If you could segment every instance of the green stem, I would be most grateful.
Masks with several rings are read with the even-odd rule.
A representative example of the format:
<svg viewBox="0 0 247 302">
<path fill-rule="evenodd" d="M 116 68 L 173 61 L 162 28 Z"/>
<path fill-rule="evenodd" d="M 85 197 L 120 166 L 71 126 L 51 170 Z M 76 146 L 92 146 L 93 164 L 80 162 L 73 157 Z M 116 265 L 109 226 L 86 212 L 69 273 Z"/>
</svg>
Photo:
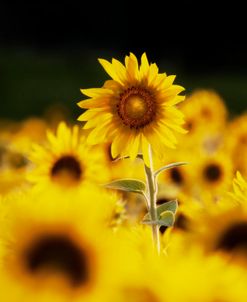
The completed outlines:
<svg viewBox="0 0 247 302">
<path fill-rule="evenodd" d="M 145 163 L 144 165 L 148 188 L 149 202 L 149 213 L 150 217 L 153 222 L 158 220 L 157 213 L 156 200 L 158 199 L 156 198 L 157 192 L 157 184 L 156 184 L 153 170 L 152 153 L 151 146 L 149 146 L 149 168 Z M 158 225 L 154 223 L 153 225 L 152 223 L 152 228 L 153 240 L 159 254 L 160 250 L 159 229 Z"/>
</svg>

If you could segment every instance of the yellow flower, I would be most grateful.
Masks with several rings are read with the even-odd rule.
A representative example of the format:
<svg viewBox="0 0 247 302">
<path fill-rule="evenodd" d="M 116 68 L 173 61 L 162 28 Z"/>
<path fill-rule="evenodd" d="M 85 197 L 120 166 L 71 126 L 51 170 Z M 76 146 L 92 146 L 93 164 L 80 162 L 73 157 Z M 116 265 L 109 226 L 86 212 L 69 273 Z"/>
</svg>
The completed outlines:
<svg viewBox="0 0 247 302">
<path fill-rule="evenodd" d="M 1 273 L 0 300 L 8 302 L 27 301 L 64 301 L 109 301 L 108 295 L 113 289 L 116 279 L 121 278 L 121 270 L 127 270 L 126 266 L 121 268 L 121 262 L 124 257 L 131 258 L 131 254 L 126 243 L 113 233 L 103 222 L 108 215 L 103 207 L 108 208 L 108 198 L 92 187 L 79 196 L 73 193 L 74 201 L 68 194 L 54 194 L 50 192 L 39 194 L 22 195 L 12 200 L 10 199 L 2 202 L 0 221 L 1 228 L 0 237 L 0 267 Z M 91 204 L 98 202 L 97 206 Z"/>
<path fill-rule="evenodd" d="M 233 193 L 230 193 L 230 195 L 236 202 L 240 204 L 244 202 L 246 202 L 247 194 L 247 183 L 245 179 L 244 179 L 240 173 L 241 172 L 237 172 L 236 174 L 236 178 L 233 181 Z"/>
<path fill-rule="evenodd" d="M 233 163 L 234 163 L 235 171 L 240 171 L 243 176 L 247 177 L 247 157 L 243 155 L 245 155 L 247 151 L 247 113 L 245 113 L 233 119 L 229 124 L 227 131 L 228 131 L 227 142 L 228 147 L 231 155 Z"/>
<path fill-rule="evenodd" d="M 226 190 L 230 188 L 233 176 L 233 168 L 232 163 L 228 155 L 222 152 L 219 152 L 212 155 L 201 154 L 196 160 L 193 167 L 194 171 L 193 186 L 191 190 L 194 196 L 198 196 L 204 191 L 208 191 L 212 193 L 216 197 L 220 196 L 225 193 Z"/>
<path fill-rule="evenodd" d="M 209 90 L 197 90 L 187 97 L 185 103 L 181 107 L 182 112 L 185 114 L 185 128 L 189 131 L 189 135 L 192 135 L 198 131 L 200 131 L 202 127 L 207 131 L 214 129 L 223 129 L 225 125 L 226 121 L 227 114 L 227 110 L 223 101 L 218 94 L 213 91 Z"/>
<path fill-rule="evenodd" d="M 145 52 L 141 58 L 141 63 L 139 67 L 137 59 L 132 53 L 125 57 L 125 66 L 114 58 L 111 63 L 103 59 L 99 59 L 99 61 L 107 73 L 111 76 L 112 80 L 106 81 L 102 88 L 88 89 L 83 89 L 81 92 L 90 98 L 77 103 L 80 107 L 88 110 L 81 115 L 78 120 L 85 122 L 84 129 L 91 129 L 87 142 L 91 144 L 96 144 L 107 139 L 112 141 L 111 150 L 113 158 L 119 155 L 124 156 L 130 156 L 131 159 L 135 159 L 140 150 L 143 154 L 146 164 L 148 164 L 148 148 L 150 143 L 155 153 L 163 156 L 163 146 L 174 148 L 176 143 L 176 139 L 173 132 L 175 131 L 185 133 L 181 126 L 183 123 L 183 114 L 174 106 L 184 100 L 184 96 L 177 95 L 184 90 L 184 88 L 173 84 L 175 76 L 167 76 L 165 73 L 159 74 L 157 64 L 149 64 Z"/>
<path fill-rule="evenodd" d="M 77 126 L 74 126 L 71 130 L 63 121 L 58 125 L 56 136 L 51 132 L 47 133 L 48 143 L 46 146 L 34 145 L 33 149 L 29 157 L 34 164 L 34 169 L 30 171 L 29 180 L 36 185 L 38 189 L 51 185 L 59 188 L 80 188 L 83 183 L 90 182 L 102 182 L 107 180 L 107 169 L 104 168 L 101 162 L 103 156 L 98 152 L 91 152 L 90 148 L 86 146 L 84 137 L 80 136 L 79 130 Z"/>
<path fill-rule="evenodd" d="M 213 255 L 206 257 L 201 253 L 200 249 L 180 249 L 178 245 L 174 251 L 173 249 L 173 253 L 168 255 L 163 267 L 165 271 L 163 279 L 162 281 L 165 288 L 165 295 L 163 301 L 167 301 L 174 302 L 178 301 L 183 302 L 193 301 L 208 302 L 218 301 L 231 302 L 243 302 L 247 300 L 246 291 L 246 271 L 241 268 L 234 265 L 231 265 L 217 255 Z"/>
</svg>

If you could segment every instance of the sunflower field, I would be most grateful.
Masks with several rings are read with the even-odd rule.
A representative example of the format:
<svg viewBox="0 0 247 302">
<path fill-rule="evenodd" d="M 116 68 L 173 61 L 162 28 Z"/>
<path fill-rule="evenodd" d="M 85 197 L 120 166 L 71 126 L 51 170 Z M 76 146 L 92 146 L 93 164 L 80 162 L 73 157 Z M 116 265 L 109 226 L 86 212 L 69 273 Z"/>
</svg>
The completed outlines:
<svg viewBox="0 0 247 302">
<path fill-rule="evenodd" d="M 232 117 L 223 99 L 216 91 L 208 89 L 197 89 L 187 95 L 172 75 L 161 72 L 156 64 L 149 61 L 145 52 L 139 59 L 132 53 L 126 55 L 123 63 L 113 58 L 111 62 L 104 59 L 98 60 L 109 78 L 97 88 L 81 89 L 82 96 L 74 106 L 81 109 L 77 120 L 72 121 L 61 115 L 55 113 L 52 119 L 38 118 L 27 118 L 19 122 L 2 121 L 0 125 L 0 302 L 7 302 L 83 302 L 247 302 L 247 112 Z"/>
</svg>

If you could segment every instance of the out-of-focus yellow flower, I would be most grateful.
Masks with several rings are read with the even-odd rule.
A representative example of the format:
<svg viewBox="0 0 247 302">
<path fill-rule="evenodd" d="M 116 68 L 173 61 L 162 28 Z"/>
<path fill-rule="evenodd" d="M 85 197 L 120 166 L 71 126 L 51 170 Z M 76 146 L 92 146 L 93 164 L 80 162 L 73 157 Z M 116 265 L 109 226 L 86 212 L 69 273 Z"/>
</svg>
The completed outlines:
<svg viewBox="0 0 247 302">
<path fill-rule="evenodd" d="M 236 190 L 236 183 L 239 185 L 240 178 L 234 180 L 234 192 L 224 196 L 224 197 L 217 201 L 212 200 L 209 204 L 209 198 L 206 199 L 202 207 L 198 210 L 194 211 L 190 218 L 190 227 L 191 234 L 187 233 L 188 237 L 184 239 L 190 242 L 198 244 L 205 252 L 210 253 L 218 252 L 223 254 L 223 258 L 235 260 L 233 262 L 239 262 L 246 267 L 247 261 L 246 253 L 247 249 L 246 250 L 247 242 L 246 244 L 247 234 L 247 217 L 246 196 L 243 191 L 239 192 L 239 186 Z"/>
<path fill-rule="evenodd" d="M 247 156 L 245 156 L 247 152 L 247 113 L 246 113 L 234 118 L 230 123 L 227 130 L 228 131 L 227 142 L 228 147 L 230 152 L 235 169 L 235 171 L 239 171 L 241 172 L 243 176 L 247 177 Z"/>
<path fill-rule="evenodd" d="M 203 154 L 199 154 L 195 160 L 191 168 L 193 169 L 193 179 L 191 187 L 191 192 L 194 196 L 198 196 L 205 191 L 211 192 L 212 196 L 218 197 L 225 193 L 226 190 L 230 188 L 233 176 L 233 170 L 232 163 L 228 155 L 222 152 L 219 152 L 211 155 Z"/>
<path fill-rule="evenodd" d="M 19 198 L 4 200 L 1 205 L 0 258 L 1 281 L 0 288 L 0 301 L 16 302 L 21 300 L 30 301 L 101 301 L 110 301 L 108 296 L 114 289 L 114 285 L 123 271 L 131 270 L 131 252 L 128 248 L 128 244 L 103 223 L 109 214 L 103 207 L 104 200 L 106 209 L 108 208 L 106 197 L 95 188 L 91 187 L 83 195 L 80 191 L 80 198 L 75 194 L 69 199 L 69 193 L 61 194 L 49 192 L 40 194 L 21 195 Z M 120 267 L 124 258 L 130 261 L 129 266 Z M 98 206 L 92 206 L 92 202 L 98 202 Z"/>
<path fill-rule="evenodd" d="M 197 90 L 190 95 L 186 99 L 186 103 L 181 104 L 181 109 L 185 116 L 185 127 L 189 132 L 189 136 L 201 131 L 202 127 L 208 131 L 214 129 L 222 130 L 225 126 L 227 115 L 227 110 L 223 101 L 219 95 L 215 92 L 210 90 Z"/>
<path fill-rule="evenodd" d="M 102 88 L 88 89 L 83 89 L 81 92 L 90 98 L 78 103 L 80 107 L 88 110 L 81 115 L 78 119 L 85 122 L 84 129 L 91 129 L 89 136 L 87 141 L 92 144 L 97 144 L 103 141 L 108 140 L 112 141 L 111 150 L 113 158 L 117 156 L 130 156 L 131 160 L 135 159 L 139 151 L 143 153 L 146 164 L 149 164 L 148 149 L 150 143 L 155 153 L 163 157 L 163 146 L 174 148 L 176 143 L 174 132 L 184 133 L 185 131 L 180 127 L 183 123 L 183 114 L 174 106 L 184 100 L 184 96 L 177 95 L 184 90 L 184 88 L 173 84 L 175 76 L 168 76 L 164 73 L 160 74 L 156 64 L 149 64 L 145 52 L 141 58 L 141 63 L 139 67 L 137 59 L 132 53 L 125 57 L 125 66 L 114 58 L 111 63 L 103 59 L 98 60 L 107 73 L 111 76 L 112 80 L 106 81 Z"/>
<path fill-rule="evenodd" d="M 181 149 L 173 152 L 167 152 L 167 153 L 163 161 L 156 161 L 155 163 L 156 169 L 163 166 L 173 163 L 180 162 L 187 162 L 187 165 L 178 166 L 164 171 L 159 175 L 158 181 L 164 196 L 164 193 L 167 192 L 168 199 L 170 195 L 176 198 L 180 191 L 187 192 L 191 187 L 193 181 L 192 176 L 193 167 L 193 163 L 195 155 L 193 151 L 189 152 L 185 149 Z M 162 186 L 164 189 L 162 190 Z"/>
<path fill-rule="evenodd" d="M 33 146 L 33 149 L 29 157 L 35 166 L 28 177 L 31 182 L 35 184 L 36 187 L 40 189 L 50 185 L 65 189 L 80 189 L 83 184 L 87 182 L 94 182 L 102 183 L 108 179 L 108 170 L 103 166 L 102 159 L 102 154 L 99 152 L 91 152 L 91 148 L 85 145 L 85 137 L 80 136 L 79 129 L 76 125 L 71 129 L 63 122 L 61 122 L 57 129 L 56 135 L 49 131 L 47 135 L 48 140 L 47 145 L 41 146 L 37 144 Z"/>
<path fill-rule="evenodd" d="M 225 301 L 229 302 L 238 301 L 244 302 L 247 297 L 245 288 L 246 286 L 246 272 L 241 268 L 228 263 L 218 255 L 204 256 L 200 249 L 197 248 L 184 250 L 184 248 L 180 249 L 178 240 L 177 245 L 170 248 L 170 252 L 164 262 L 164 268 L 165 272 L 163 278 L 163 285 L 165 288 L 165 293 L 163 301 L 169 301 L 174 302 L 179 301 L 183 302 L 194 301 L 210 302 L 215 301 Z"/>
</svg>

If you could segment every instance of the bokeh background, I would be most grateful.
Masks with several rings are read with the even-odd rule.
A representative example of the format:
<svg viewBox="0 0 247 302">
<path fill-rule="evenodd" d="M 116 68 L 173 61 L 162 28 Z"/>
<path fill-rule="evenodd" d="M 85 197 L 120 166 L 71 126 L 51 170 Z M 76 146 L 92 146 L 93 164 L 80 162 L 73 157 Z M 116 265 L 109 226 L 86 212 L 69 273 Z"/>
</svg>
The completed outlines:
<svg viewBox="0 0 247 302">
<path fill-rule="evenodd" d="M 94 1 L 76 3 L 72 1 L 56 2 L 36 1 L 31 3 L 3 1 L 1 5 L 0 18 L 0 93 L 1 106 L 0 118 L 20 120 L 32 116 L 49 116 L 57 109 L 75 121 L 80 112 L 76 104 L 82 97 L 79 89 L 102 85 L 107 76 L 97 61 L 98 56 L 108 59 L 114 57 L 123 60 L 125 54 L 132 52 L 139 56 L 145 51 L 152 62 L 157 62 L 161 71 L 165 71 L 169 74 L 177 74 L 177 82 L 185 87 L 187 95 L 196 88 L 210 88 L 215 90 L 222 96 L 233 115 L 245 111 L 247 96 L 247 49 L 244 32 L 245 22 L 243 17 L 244 11 L 240 6 L 224 4 L 224 8 L 218 9 L 213 3 L 200 1 L 197 5 L 191 3 L 169 2 L 160 3 L 155 1 L 145 3 L 108 1 L 98 3 Z"/>
</svg>

